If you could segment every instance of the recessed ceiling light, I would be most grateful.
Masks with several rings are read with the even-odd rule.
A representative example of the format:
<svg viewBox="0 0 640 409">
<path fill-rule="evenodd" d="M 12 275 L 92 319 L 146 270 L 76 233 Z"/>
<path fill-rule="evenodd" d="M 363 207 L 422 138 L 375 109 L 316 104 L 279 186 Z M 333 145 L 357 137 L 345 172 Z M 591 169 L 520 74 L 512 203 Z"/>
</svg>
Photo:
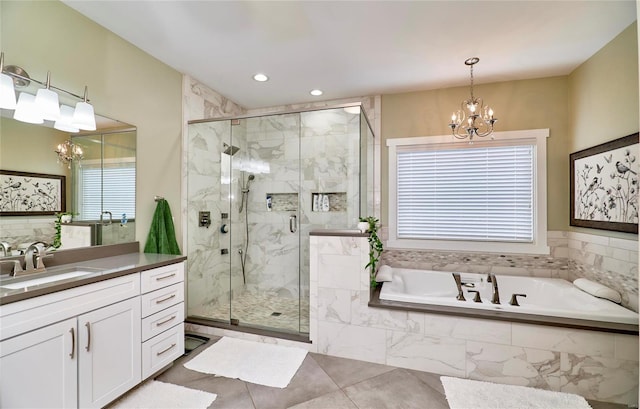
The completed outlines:
<svg viewBox="0 0 640 409">
<path fill-rule="evenodd" d="M 314 89 L 310 91 L 310 94 L 314 96 L 321 96 L 323 93 L 323 91 L 318 89 Z"/>
<path fill-rule="evenodd" d="M 267 75 L 260 73 L 258 73 L 254 75 L 253 78 L 255 81 L 262 82 L 268 81 L 268 79 L 269 79 Z"/>
</svg>

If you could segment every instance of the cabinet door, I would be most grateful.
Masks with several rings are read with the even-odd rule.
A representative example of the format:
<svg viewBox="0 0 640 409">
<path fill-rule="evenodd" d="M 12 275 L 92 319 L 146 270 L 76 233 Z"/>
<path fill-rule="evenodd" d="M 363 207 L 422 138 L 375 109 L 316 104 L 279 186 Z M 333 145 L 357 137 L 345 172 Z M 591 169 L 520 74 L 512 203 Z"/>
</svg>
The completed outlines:
<svg viewBox="0 0 640 409">
<path fill-rule="evenodd" d="M 0 342 L 0 408 L 77 408 L 77 352 L 76 344 L 77 338 L 76 319 L 72 318 L 62 322 L 55 324 Z"/>
<path fill-rule="evenodd" d="M 134 298 L 96 310 L 78 317 L 79 339 L 79 405 L 83 408 L 100 407 L 104 406 L 138 384 L 141 380 L 141 325 L 140 302 L 139 298 Z"/>
</svg>

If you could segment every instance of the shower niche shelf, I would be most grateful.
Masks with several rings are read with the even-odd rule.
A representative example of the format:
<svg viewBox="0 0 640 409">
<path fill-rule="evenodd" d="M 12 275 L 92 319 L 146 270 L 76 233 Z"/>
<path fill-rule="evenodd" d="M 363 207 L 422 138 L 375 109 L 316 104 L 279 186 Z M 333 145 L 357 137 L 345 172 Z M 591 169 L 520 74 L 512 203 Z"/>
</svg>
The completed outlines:
<svg viewBox="0 0 640 409">
<path fill-rule="evenodd" d="M 267 193 L 265 197 L 268 211 L 298 211 L 298 193 Z"/>
<path fill-rule="evenodd" d="M 311 207 L 313 212 L 345 212 L 347 209 L 347 196 L 346 192 L 312 192 L 311 197 Z M 328 210 L 323 210 L 327 207 L 323 205 L 324 196 L 328 198 L 329 205 Z M 316 200 L 318 201 L 317 205 L 315 204 Z"/>
</svg>

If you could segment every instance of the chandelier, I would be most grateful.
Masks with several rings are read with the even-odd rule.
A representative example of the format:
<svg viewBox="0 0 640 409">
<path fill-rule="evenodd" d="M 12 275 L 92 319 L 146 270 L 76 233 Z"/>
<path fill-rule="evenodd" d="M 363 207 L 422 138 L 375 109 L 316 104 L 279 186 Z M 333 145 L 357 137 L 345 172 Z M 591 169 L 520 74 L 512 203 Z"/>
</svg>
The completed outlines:
<svg viewBox="0 0 640 409">
<path fill-rule="evenodd" d="M 488 106 L 484 106 L 482 98 L 474 97 L 473 86 L 473 66 L 479 62 L 479 58 L 474 57 L 466 60 L 464 64 L 470 66 L 470 98 L 461 103 L 461 109 L 453 113 L 449 125 L 454 136 L 459 139 L 467 139 L 472 140 L 474 136 L 483 137 L 493 134 L 494 124 L 497 120 L 494 116 L 494 111 Z"/>
<path fill-rule="evenodd" d="M 56 152 L 58 156 L 58 163 L 66 164 L 70 170 L 71 168 L 71 164 L 75 161 L 79 161 L 83 159 L 83 152 L 82 148 L 78 145 L 75 144 L 69 139 L 62 144 L 58 144 Z"/>
</svg>

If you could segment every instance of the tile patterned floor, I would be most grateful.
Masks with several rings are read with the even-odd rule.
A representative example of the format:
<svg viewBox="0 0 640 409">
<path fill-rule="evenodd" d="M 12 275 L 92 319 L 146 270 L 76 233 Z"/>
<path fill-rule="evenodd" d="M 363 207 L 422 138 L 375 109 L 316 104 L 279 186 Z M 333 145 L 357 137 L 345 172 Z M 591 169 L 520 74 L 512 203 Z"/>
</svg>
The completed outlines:
<svg viewBox="0 0 640 409">
<path fill-rule="evenodd" d="M 269 329 L 283 330 L 295 333 L 309 333 L 309 299 L 296 299 L 280 297 L 274 294 L 254 294 L 245 292 L 232 298 L 232 306 L 231 317 L 240 321 L 240 325 L 245 325 Z M 229 304 L 218 304 L 217 305 L 203 306 L 189 310 L 189 316 L 216 319 L 227 320 L 229 316 Z"/>
<path fill-rule="evenodd" d="M 449 409 L 439 375 L 411 370 L 312 353 L 309 353 L 289 385 L 283 389 L 267 387 L 238 380 L 204 374 L 186 369 L 183 364 L 221 338 L 210 335 L 211 340 L 191 353 L 178 359 L 171 368 L 155 378 L 160 381 L 172 383 L 217 394 L 217 398 L 209 409 L 276 409 L 280 408 L 309 409 Z M 593 409 L 623 409 L 627 406 L 589 401 Z"/>
</svg>

